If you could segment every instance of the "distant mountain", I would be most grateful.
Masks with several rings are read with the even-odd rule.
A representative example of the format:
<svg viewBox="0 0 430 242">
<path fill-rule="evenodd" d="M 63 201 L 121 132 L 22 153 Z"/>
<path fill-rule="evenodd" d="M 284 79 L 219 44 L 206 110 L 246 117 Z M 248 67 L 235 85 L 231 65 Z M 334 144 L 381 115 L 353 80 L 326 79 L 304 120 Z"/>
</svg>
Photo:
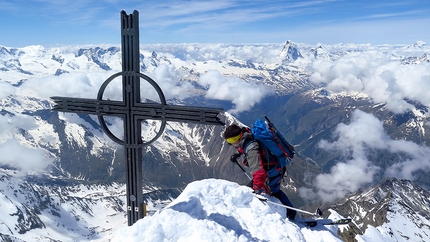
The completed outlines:
<svg viewBox="0 0 430 242">
<path fill-rule="evenodd" d="M 1 203 L 0 210 L 1 214 L 0 237 L 1 241 L 46 241 L 57 240 L 66 241 L 95 239 L 101 235 L 112 234 L 116 227 L 125 225 L 124 211 L 124 185 L 116 183 L 90 184 L 82 181 L 73 185 L 68 181 L 64 181 L 50 177 L 17 177 L 15 171 L 0 169 L 0 192 Z"/>
<path fill-rule="evenodd" d="M 300 58 L 304 58 L 301 54 L 296 43 L 290 41 L 286 41 L 284 46 L 280 54 L 284 61 L 288 63 L 289 62 L 293 62 Z"/>
<path fill-rule="evenodd" d="M 399 180 L 392 178 L 388 178 L 374 187 L 355 195 L 348 197 L 345 202 L 336 205 L 330 208 L 343 215 L 351 215 L 354 219 L 354 224 L 342 232 L 346 241 L 352 241 L 352 237 L 358 234 L 366 240 L 381 241 L 428 241 L 430 238 L 430 228 L 429 224 L 430 218 L 430 193 L 410 181 L 404 180 Z M 376 239 L 374 234 L 379 234 Z"/>
</svg>

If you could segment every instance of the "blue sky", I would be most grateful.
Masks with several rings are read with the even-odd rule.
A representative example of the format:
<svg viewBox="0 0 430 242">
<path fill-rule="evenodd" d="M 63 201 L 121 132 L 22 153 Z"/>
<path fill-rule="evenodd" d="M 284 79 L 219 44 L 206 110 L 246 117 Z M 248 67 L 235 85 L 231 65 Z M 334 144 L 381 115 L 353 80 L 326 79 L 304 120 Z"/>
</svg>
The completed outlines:
<svg viewBox="0 0 430 242">
<path fill-rule="evenodd" d="M 430 43 L 430 0 L 372 0 L 342 0 L 284 1 L 230 0 L 179 1 L 167 0 L 36 0 L 0 0 L 0 45 L 11 47 L 21 47 L 29 45 L 41 45 L 48 47 L 57 45 L 112 44 L 120 44 L 120 11 L 124 10 L 129 14 L 136 10 L 140 12 L 140 44 L 169 43 L 280 43 L 290 40 L 295 42 L 311 44 L 363 43 L 376 44 L 411 44 L 419 40 Z"/>
</svg>

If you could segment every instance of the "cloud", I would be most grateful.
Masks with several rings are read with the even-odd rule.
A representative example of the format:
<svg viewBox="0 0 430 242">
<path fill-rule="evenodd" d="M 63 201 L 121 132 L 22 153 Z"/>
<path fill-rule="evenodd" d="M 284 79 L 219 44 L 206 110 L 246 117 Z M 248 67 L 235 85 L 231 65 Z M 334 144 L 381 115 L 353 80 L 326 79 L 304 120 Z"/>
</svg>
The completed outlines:
<svg viewBox="0 0 430 242">
<path fill-rule="evenodd" d="M 412 142 L 401 140 L 392 140 L 387 144 L 391 152 L 397 152 L 407 154 L 408 158 L 402 161 L 391 166 L 385 171 L 385 175 L 391 177 L 396 177 L 411 180 L 415 180 L 415 172 L 419 170 L 428 171 L 430 170 L 430 161 L 428 157 L 430 157 L 430 148 L 426 146 L 416 144 Z"/>
<path fill-rule="evenodd" d="M 282 56 L 278 55 L 283 46 L 283 43 L 275 44 L 256 44 L 236 46 L 229 44 L 209 44 L 187 43 L 185 44 L 167 44 L 169 45 L 149 44 L 145 45 L 147 49 L 149 49 L 166 54 L 173 54 L 174 57 L 191 62 L 200 61 L 213 61 L 244 60 L 260 63 L 269 64 L 275 64 L 282 61 Z"/>
<path fill-rule="evenodd" d="M 76 73 L 68 73 L 58 76 L 53 75 L 39 78 L 30 79 L 23 83 L 21 87 L 17 92 L 17 95 L 38 97 L 39 98 L 48 99 L 53 96 L 77 97 L 80 98 L 91 98 L 95 99 L 97 97 L 97 93 L 102 84 L 114 72 L 86 73 L 74 72 Z M 107 89 L 108 97 L 113 99 L 120 100 L 122 99 L 121 93 L 119 85 L 115 86 L 117 80 L 113 80 L 114 85 L 109 85 Z M 117 78 L 119 84 L 121 78 Z"/>
<path fill-rule="evenodd" d="M 15 168 L 19 170 L 24 174 L 30 173 L 32 174 L 36 174 L 43 171 L 51 164 L 52 160 L 48 158 L 48 155 L 46 151 L 25 146 L 21 144 L 16 139 L 10 139 L 0 145 L 0 154 L 2 154 L 0 158 L 0 165 L 4 165 Z"/>
<path fill-rule="evenodd" d="M 52 75 L 40 78 L 30 79 L 23 83 L 22 87 L 17 91 L 19 95 L 30 96 L 47 99 L 53 96 L 57 96 L 96 99 L 99 90 L 102 85 L 114 72 L 110 71 L 108 72 L 99 72 L 85 73 L 81 72 L 67 73 L 57 76 Z M 184 99 L 190 96 L 190 90 L 194 89 L 191 83 L 187 82 L 181 82 L 181 74 L 174 65 L 161 64 L 148 75 L 161 87 L 166 99 Z M 119 76 L 110 82 L 103 95 L 103 99 L 118 100 L 122 100 L 122 78 Z M 141 87 L 141 98 L 144 99 L 146 98 L 158 101 L 159 97 L 154 88 L 144 79 L 140 79 Z"/>
<path fill-rule="evenodd" d="M 314 199 L 318 197 L 325 202 L 330 202 L 343 197 L 347 194 L 355 192 L 374 181 L 381 168 L 376 165 L 379 162 L 370 160 L 367 155 L 369 150 L 377 150 L 381 152 L 388 152 L 394 154 L 404 154 L 398 157 L 409 157 L 408 159 L 400 160 L 386 170 L 385 176 L 405 179 L 414 180 L 414 172 L 419 170 L 430 171 L 430 162 L 428 158 L 430 155 L 430 148 L 425 146 L 421 146 L 409 141 L 401 140 L 393 140 L 388 136 L 383 128 L 383 122 L 372 115 L 359 110 L 352 111 L 351 124 L 340 123 L 335 130 L 333 136 L 336 140 L 332 142 L 325 140 L 321 140 L 319 144 L 319 148 L 341 152 L 348 160 L 338 163 L 332 167 L 329 173 L 317 175 L 313 183 L 315 186 L 314 190 L 307 188 L 300 189 L 301 196 Z"/>
<path fill-rule="evenodd" d="M 17 113 L 13 115 L 0 115 L 0 126 L 3 130 L 0 134 L 0 165 L 12 167 L 21 171 L 21 175 L 28 174 L 36 174 L 45 170 L 54 161 L 49 157 L 49 153 L 45 150 L 37 148 L 31 147 L 30 146 L 34 145 L 34 139 L 27 140 L 27 136 L 24 138 L 21 134 L 25 131 L 30 131 L 40 128 L 36 122 L 34 117 Z M 48 133 L 44 133 L 38 138 L 42 138 L 48 142 L 58 142 L 55 138 L 51 137 Z M 31 131 L 27 135 L 31 137 Z M 22 142 L 17 140 L 25 140 Z"/>
<path fill-rule="evenodd" d="M 234 105 L 233 109 L 228 111 L 234 114 L 248 110 L 261 100 L 264 96 L 270 92 L 264 85 L 251 82 L 247 82 L 237 77 L 232 76 L 230 77 L 225 77 L 221 75 L 218 71 L 209 71 L 202 75 L 199 80 L 200 84 L 208 87 L 206 98 L 232 101 Z"/>
<path fill-rule="evenodd" d="M 331 143 L 325 140 L 320 141 L 319 147 L 326 150 L 343 151 L 345 156 L 350 157 L 350 159 L 344 162 L 340 162 L 335 165 L 328 174 L 322 174 L 317 176 L 314 183 L 316 187 L 316 194 L 324 201 L 332 201 L 336 199 L 344 197 L 347 193 L 354 192 L 365 185 L 372 182 L 376 173 L 381 169 L 371 164 L 366 155 L 366 147 L 370 147 L 374 145 L 383 148 L 380 141 L 388 139 L 383 129 L 381 122 L 373 116 L 357 110 L 352 113 L 351 122 L 349 125 L 343 123 L 338 125 L 333 136 L 338 138 L 335 142 Z M 304 190 L 300 192 L 302 196 L 306 196 Z"/>
<path fill-rule="evenodd" d="M 30 116 L 17 113 L 13 114 L 15 115 L 0 115 L 0 126 L 2 130 L 0 134 L 0 142 L 8 139 L 13 137 L 14 134 L 19 133 L 20 130 L 30 130 L 38 128 L 38 126 L 35 122 L 34 118 Z"/>
<path fill-rule="evenodd" d="M 10 83 L 4 82 L 0 82 L 0 100 L 3 99 L 4 99 L 10 95 L 13 95 L 15 93 L 15 89 Z"/>
<path fill-rule="evenodd" d="M 386 103 L 386 107 L 392 112 L 400 114 L 412 109 L 414 107 L 405 101 L 404 99 L 415 100 L 430 108 L 430 97 L 427 93 L 430 87 L 430 65 L 424 62 L 412 65 L 405 65 L 401 64 L 400 60 L 392 60 L 392 56 L 383 52 L 375 52 L 352 53 L 344 56 L 333 62 L 327 61 L 316 61 L 311 63 L 308 68 L 312 73 L 309 80 L 317 84 L 324 84 L 327 90 L 335 93 L 343 91 L 354 92 L 361 92 L 366 94 L 376 103 Z"/>
<path fill-rule="evenodd" d="M 181 100 L 190 97 L 190 90 L 193 90 L 194 88 L 191 83 L 187 82 L 181 82 L 181 74 L 174 65 L 161 64 L 150 74 L 152 78 L 160 87 L 165 95 L 166 99 L 172 99 L 176 98 Z M 159 97 L 155 91 L 155 90 L 149 83 L 142 80 L 141 84 L 142 88 L 140 89 L 145 90 L 145 93 L 142 92 L 142 98 L 147 98 L 155 100 L 159 100 Z M 146 90 L 151 90 L 147 93 Z"/>
</svg>

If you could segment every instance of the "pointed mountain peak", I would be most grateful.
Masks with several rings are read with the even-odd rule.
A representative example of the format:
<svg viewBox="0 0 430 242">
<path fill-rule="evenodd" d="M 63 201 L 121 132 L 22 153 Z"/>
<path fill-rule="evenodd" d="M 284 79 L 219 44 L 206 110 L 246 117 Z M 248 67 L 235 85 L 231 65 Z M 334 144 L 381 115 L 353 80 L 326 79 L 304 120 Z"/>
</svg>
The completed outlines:
<svg viewBox="0 0 430 242">
<path fill-rule="evenodd" d="M 0 45 L 0 57 L 2 56 L 9 55 L 7 56 L 11 55 L 10 51 L 5 47 Z"/>
<path fill-rule="evenodd" d="M 315 59 L 326 59 L 326 60 L 330 59 L 330 55 L 328 50 L 321 45 L 318 45 L 318 47 L 314 48 L 313 47 L 310 51 Z"/>
<path fill-rule="evenodd" d="M 421 48 L 425 46 L 427 44 L 423 41 L 417 41 L 412 45 L 415 47 Z"/>
<path fill-rule="evenodd" d="M 425 44 L 427 43 L 423 41 L 418 40 L 420 41 L 417 41 L 414 43 L 407 46 L 405 47 L 408 49 L 420 49 L 425 48 L 429 45 Z"/>
<path fill-rule="evenodd" d="M 298 48 L 297 44 L 289 40 L 288 39 L 285 43 L 283 48 L 280 54 L 281 58 L 282 56 L 284 60 L 288 62 L 293 62 L 299 58 L 303 58 L 303 57 Z"/>
</svg>

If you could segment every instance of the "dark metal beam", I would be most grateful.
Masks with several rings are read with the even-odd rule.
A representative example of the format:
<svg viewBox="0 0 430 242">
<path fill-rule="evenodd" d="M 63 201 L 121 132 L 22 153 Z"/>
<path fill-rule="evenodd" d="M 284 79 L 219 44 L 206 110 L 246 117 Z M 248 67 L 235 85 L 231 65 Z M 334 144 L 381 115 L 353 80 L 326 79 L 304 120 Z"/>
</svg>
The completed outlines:
<svg viewBox="0 0 430 242">
<path fill-rule="evenodd" d="M 190 106 L 183 106 L 165 105 L 153 103 L 136 103 L 133 109 L 133 113 L 138 116 L 139 119 L 163 120 L 167 121 L 190 122 L 197 123 L 218 125 L 223 123 L 219 120 L 217 116 L 224 109 L 216 108 L 206 108 Z M 52 110 L 63 112 L 71 112 L 107 116 L 118 116 L 122 117 L 129 112 L 128 107 L 124 105 L 124 103 L 120 101 L 111 101 L 91 99 L 85 99 L 61 97 L 50 97 L 55 103 Z"/>
<path fill-rule="evenodd" d="M 122 60 L 122 72 L 117 73 L 108 78 L 102 85 L 97 95 L 97 99 L 93 99 L 62 97 L 51 97 L 55 104 L 51 110 L 62 112 L 83 113 L 88 114 L 97 115 L 101 126 L 105 133 L 113 140 L 119 144 L 124 146 L 126 150 L 126 155 L 125 159 L 127 179 L 126 189 L 127 195 L 127 209 L 128 225 L 131 225 L 144 216 L 142 186 L 142 147 L 151 143 L 160 137 L 166 125 L 166 121 L 183 122 L 188 122 L 213 125 L 225 125 L 217 116 L 224 109 L 216 108 L 209 108 L 185 106 L 179 106 L 167 105 L 163 92 L 156 82 L 149 77 L 140 73 L 139 28 L 138 12 L 128 15 L 123 10 L 121 13 L 121 38 Z M 109 83 L 117 77 L 122 77 L 122 101 L 108 100 L 103 99 L 104 92 Z M 158 94 L 160 103 L 141 103 L 140 79 L 143 79 L 153 86 Z M 161 127 L 154 137 L 148 141 L 143 141 L 141 135 L 141 130 L 142 120 L 161 120 Z M 124 128 L 124 138 L 121 139 L 112 134 L 104 119 L 104 116 L 115 116 L 123 118 Z"/>
</svg>

